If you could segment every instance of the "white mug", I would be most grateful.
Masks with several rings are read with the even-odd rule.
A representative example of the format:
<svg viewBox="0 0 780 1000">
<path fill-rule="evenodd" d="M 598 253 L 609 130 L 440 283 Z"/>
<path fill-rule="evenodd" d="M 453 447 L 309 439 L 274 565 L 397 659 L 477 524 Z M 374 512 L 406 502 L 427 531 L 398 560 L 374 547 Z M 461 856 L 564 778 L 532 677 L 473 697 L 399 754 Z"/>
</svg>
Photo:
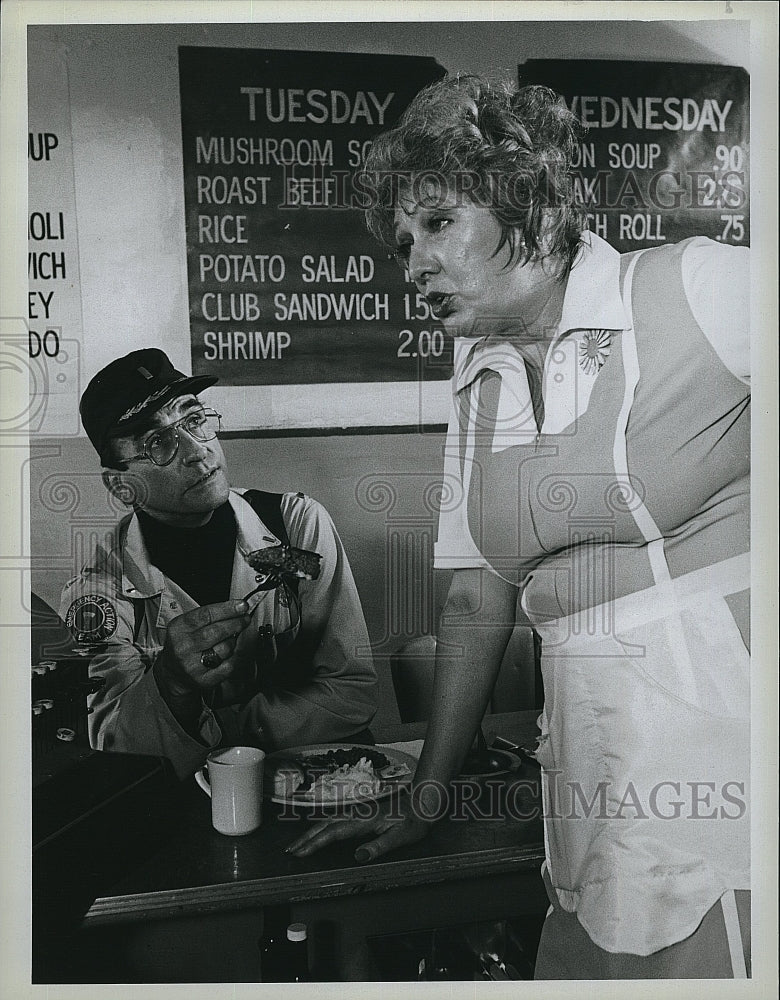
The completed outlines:
<svg viewBox="0 0 780 1000">
<path fill-rule="evenodd" d="M 203 768 L 195 774 L 196 783 L 211 797 L 212 823 L 217 831 L 225 835 L 238 836 L 250 833 L 261 825 L 262 818 L 264 751 L 253 747 L 237 746 L 213 751 L 207 758 L 208 779 Z"/>
</svg>

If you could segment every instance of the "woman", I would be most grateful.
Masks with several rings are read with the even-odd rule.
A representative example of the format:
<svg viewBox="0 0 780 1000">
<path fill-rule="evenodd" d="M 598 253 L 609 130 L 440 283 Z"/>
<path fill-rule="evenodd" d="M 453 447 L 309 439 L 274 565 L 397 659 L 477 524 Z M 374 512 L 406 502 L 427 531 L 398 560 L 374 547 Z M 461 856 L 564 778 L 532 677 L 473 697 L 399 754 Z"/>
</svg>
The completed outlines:
<svg viewBox="0 0 780 1000">
<path fill-rule="evenodd" d="M 698 238 L 623 256 L 586 229 L 583 211 L 570 199 L 569 172 L 577 123 L 547 88 L 495 88 L 479 78 L 445 79 L 417 96 L 398 126 L 373 143 L 365 176 L 379 179 L 376 202 L 367 211 L 369 228 L 397 254 L 445 329 L 456 338 L 453 402 L 445 458 L 445 492 L 452 496 L 440 518 L 436 565 L 456 569 L 439 631 L 434 709 L 415 782 L 448 781 L 456 774 L 488 699 L 514 622 L 528 621 L 541 633 L 545 704 L 538 755 L 542 768 L 547 862 L 544 875 L 551 901 L 537 960 L 536 978 L 744 977 L 749 930 L 748 734 L 749 438 L 747 251 Z M 424 835 L 435 807 L 422 791 L 401 822 L 378 818 L 364 825 L 378 835 L 355 853 L 363 861 Z M 354 822 L 315 828 L 293 847 L 303 855 L 336 838 L 357 835 Z"/>
</svg>

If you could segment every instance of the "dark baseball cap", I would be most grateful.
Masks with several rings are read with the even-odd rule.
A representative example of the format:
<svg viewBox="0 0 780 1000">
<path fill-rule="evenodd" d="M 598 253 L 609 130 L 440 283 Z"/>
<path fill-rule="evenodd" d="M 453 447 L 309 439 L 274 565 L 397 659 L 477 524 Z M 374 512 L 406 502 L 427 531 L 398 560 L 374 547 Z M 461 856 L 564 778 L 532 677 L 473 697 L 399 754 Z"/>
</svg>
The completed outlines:
<svg viewBox="0 0 780 1000">
<path fill-rule="evenodd" d="M 105 465 L 107 441 L 118 436 L 131 436 L 144 429 L 153 414 L 172 399 L 185 394 L 196 394 L 218 382 L 217 376 L 187 376 L 176 369 L 163 351 L 155 347 L 135 351 L 110 363 L 93 377 L 81 397 L 80 412 L 83 425 L 90 440 Z"/>
</svg>

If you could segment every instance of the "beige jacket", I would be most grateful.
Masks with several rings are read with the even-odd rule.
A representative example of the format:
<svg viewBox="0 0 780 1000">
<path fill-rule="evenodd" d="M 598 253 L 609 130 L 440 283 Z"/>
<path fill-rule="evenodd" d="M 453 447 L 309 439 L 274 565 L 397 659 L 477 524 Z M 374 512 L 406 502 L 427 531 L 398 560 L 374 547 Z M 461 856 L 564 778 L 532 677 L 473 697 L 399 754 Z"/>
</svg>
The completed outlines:
<svg viewBox="0 0 780 1000">
<path fill-rule="evenodd" d="M 283 591 L 264 591 L 254 597 L 253 623 L 272 625 L 279 637 L 280 654 L 290 641 L 303 651 L 291 683 L 258 693 L 246 704 L 212 710 L 203 703 L 198 740 L 187 734 L 176 721 L 159 692 L 151 669 L 163 646 L 168 622 L 196 606 L 194 600 L 149 561 L 136 515 L 125 517 L 108 535 L 76 578 L 65 585 L 59 614 L 83 641 L 86 629 L 92 629 L 90 676 L 104 679 L 104 687 L 90 698 L 90 742 L 96 749 L 166 756 L 182 778 L 198 768 L 214 746 L 246 740 L 270 749 L 342 739 L 367 726 L 375 713 L 375 675 L 364 617 L 345 551 L 328 512 L 317 502 L 301 494 L 286 493 L 280 506 L 292 545 L 322 554 L 322 571 L 318 580 L 300 582 L 301 617 L 292 619 Z M 256 575 L 239 553 L 271 545 L 275 536 L 234 489 L 229 498 L 239 529 L 229 597 L 238 599 L 256 587 Z"/>
</svg>

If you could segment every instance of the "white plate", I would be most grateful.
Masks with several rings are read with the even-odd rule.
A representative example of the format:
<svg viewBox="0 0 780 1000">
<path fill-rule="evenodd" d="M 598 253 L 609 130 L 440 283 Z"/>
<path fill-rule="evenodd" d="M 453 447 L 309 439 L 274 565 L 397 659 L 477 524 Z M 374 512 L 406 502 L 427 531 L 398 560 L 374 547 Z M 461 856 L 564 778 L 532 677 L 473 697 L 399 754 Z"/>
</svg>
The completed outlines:
<svg viewBox="0 0 780 1000">
<path fill-rule="evenodd" d="M 396 790 L 411 781 L 418 763 L 416 758 L 409 754 L 392 748 L 370 745 L 347 743 L 330 743 L 289 748 L 269 754 L 266 759 L 264 774 L 265 795 L 273 801 L 280 804 L 316 807 L 333 807 L 346 806 L 357 802 L 378 800 L 389 796 Z M 338 799 L 311 797 L 306 794 L 293 793 L 287 796 L 274 794 L 274 785 L 273 778 L 276 766 L 286 763 L 294 763 L 305 764 L 308 758 L 319 756 L 337 750 L 380 753 L 386 757 L 389 764 L 384 766 L 405 764 L 409 769 L 409 774 L 397 779 L 382 781 L 378 792 Z"/>
</svg>

